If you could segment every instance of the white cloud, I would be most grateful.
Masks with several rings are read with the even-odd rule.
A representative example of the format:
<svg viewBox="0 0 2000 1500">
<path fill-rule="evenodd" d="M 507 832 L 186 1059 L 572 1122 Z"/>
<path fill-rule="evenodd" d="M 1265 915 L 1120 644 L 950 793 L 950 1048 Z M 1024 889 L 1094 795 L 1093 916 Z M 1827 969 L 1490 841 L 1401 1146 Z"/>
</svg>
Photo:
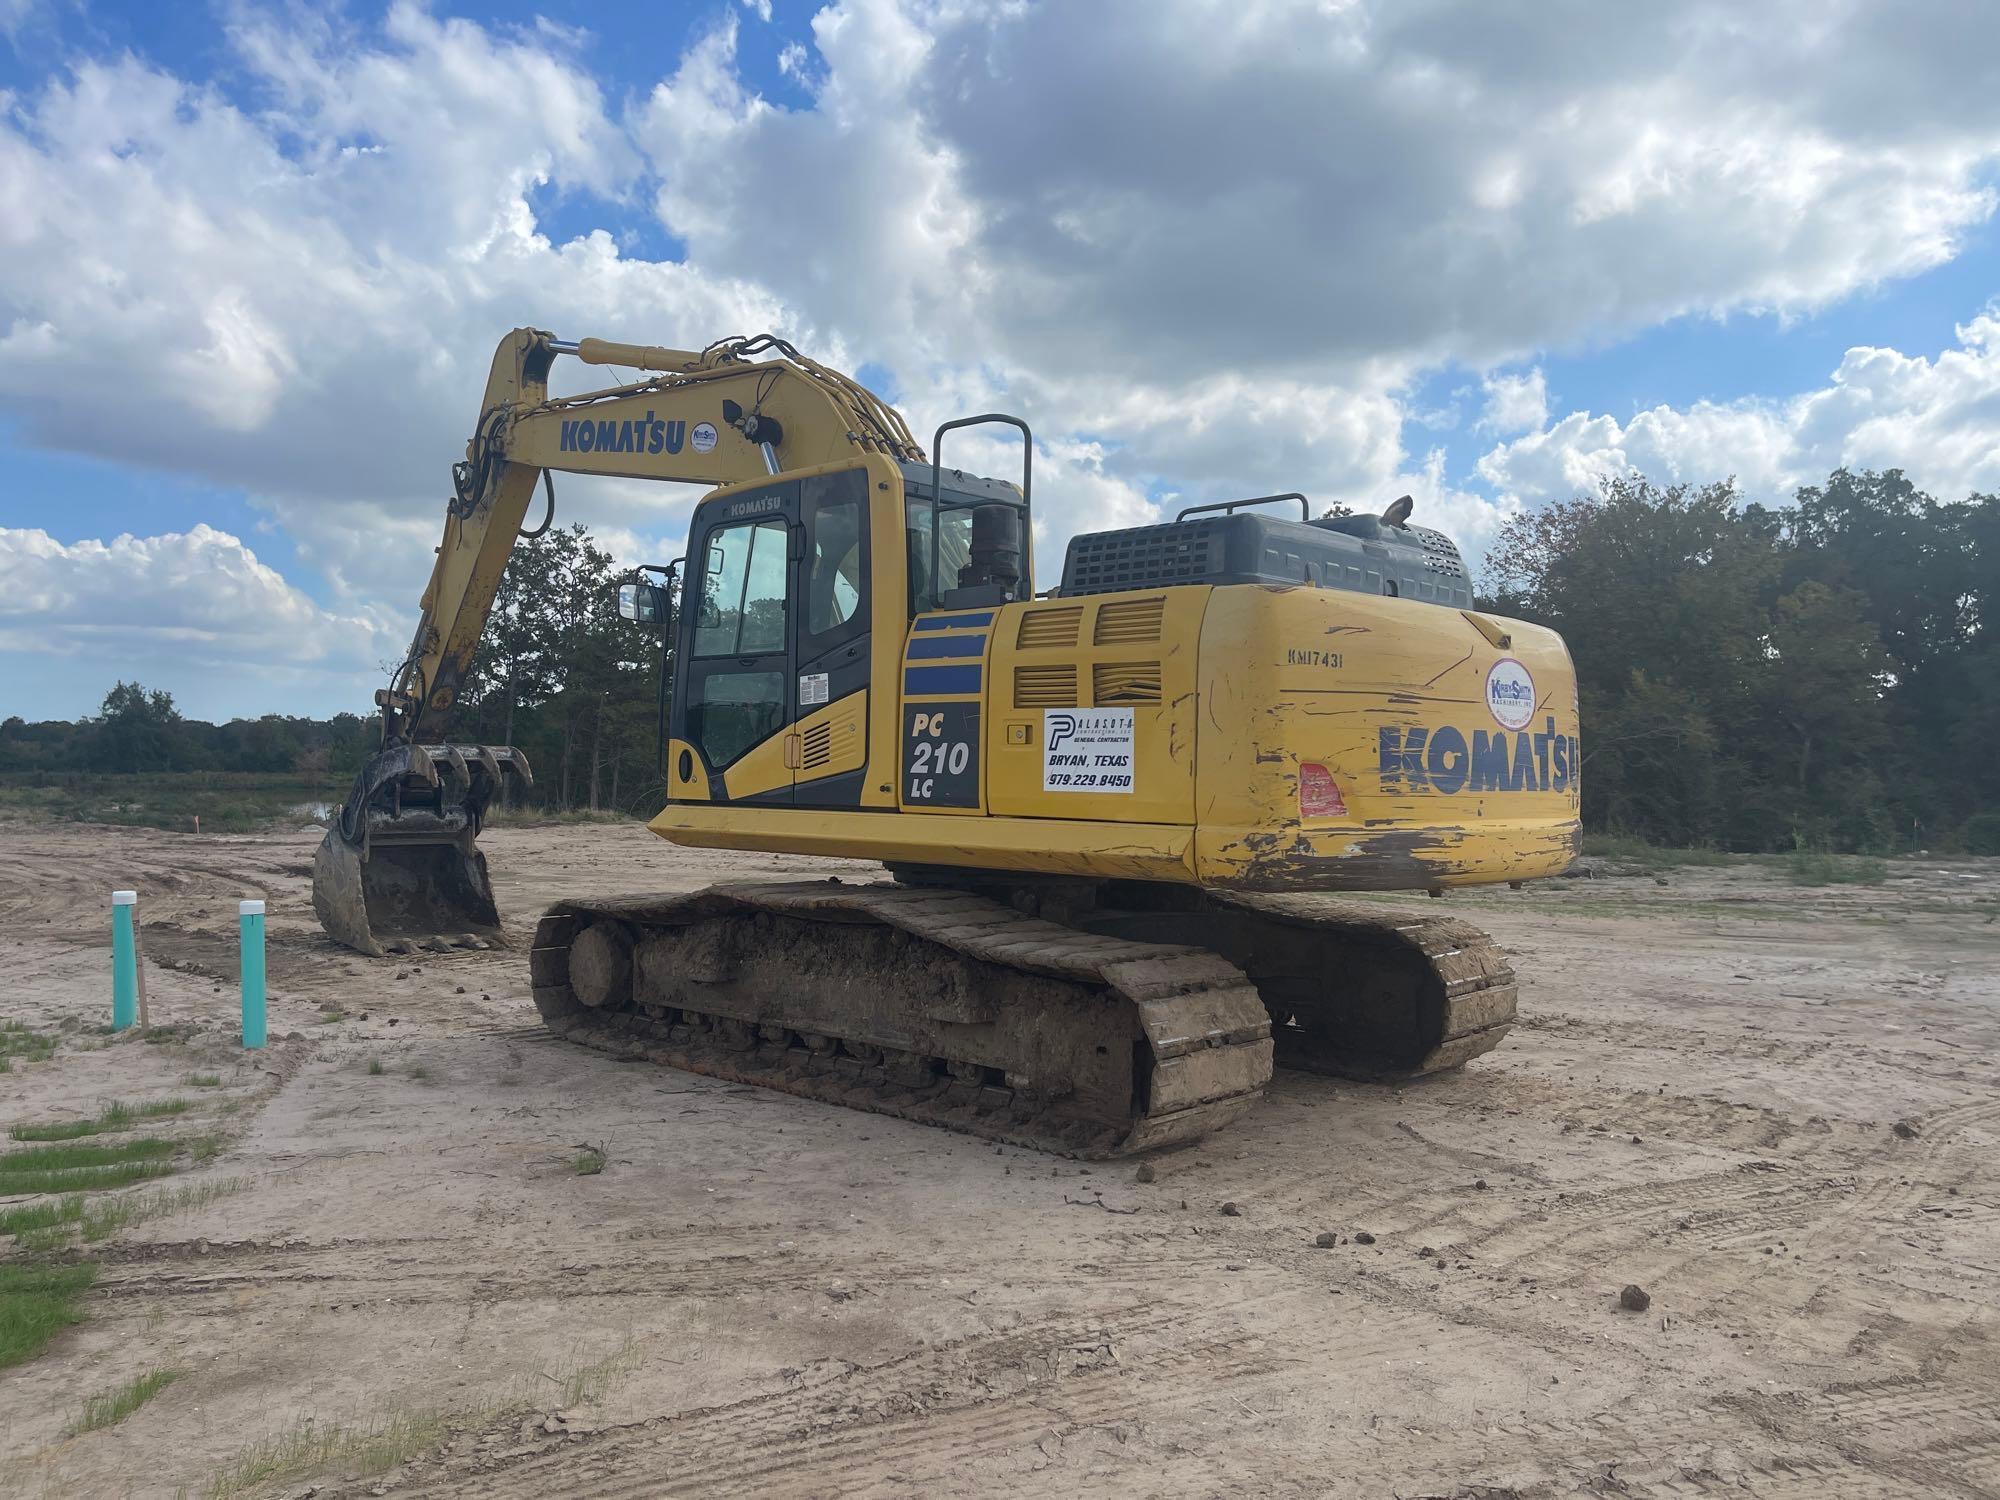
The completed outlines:
<svg viewBox="0 0 2000 1500">
<path fill-rule="evenodd" d="M 1751 404 L 1548 423 L 1540 371 L 1487 378 L 1481 429 L 1508 438 L 1481 466 L 1500 503 L 1455 483 L 1409 425 L 1455 425 L 1459 413 L 1405 410 L 1420 373 L 1448 361 L 1494 371 L 1572 341 L 1608 339 L 1672 316 L 1757 308 L 1789 316 L 1948 259 L 1993 211 L 2000 102 L 1951 5 L 1855 0 L 1831 21 L 1818 0 L 1673 0 L 1650 8 L 1283 5 L 1259 0 L 1128 0 L 1033 8 L 1005 0 L 840 0 L 813 17 L 811 49 L 788 44 L 779 66 L 811 96 L 796 110 L 760 97 L 737 63 L 738 27 L 762 0 L 727 9 L 656 87 L 621 105 L 588 70 L 589 48 L 564 27 L 488 28 L 398 0 L 379 26 L 301 7 L 231 9 L 227 93 L 126 56 L 79 54 L 0 113 L 0 392 L 22 442 L 181 473 L 244 491 L 279 522 L 347 609 L 409 620 L 437 536 L 446 465 L 459 455 L 495 339 L 513 325 L 670 344 L 773 328 L 830 363 L 883 366 L 919 432 L 968 409 L 1017 408 L 1038 428 L 1044 574 L 1071 530 L 1153 517 L 1156 504 L 1289 489 L 1372 509 L 1403 490 L 1473 544 L 1520 498 L 1561 491 L 1615 463 L 1708 464 L 1774 485 L 1831 450 L 1919 468 L 1900 442 L 1934 443 L 1937 465 L 1984 473 L 1970 418 L 1921 423 L 1958 358 L 1988 363 L 1984 344 L 1929 362 L 1873 350 L 1809 411 Z M 636 550 L 667 546 L 691 495 L 571 482 L 562 509 Z M 688 249 L 685 262 L 622 253 L 632 221 L 650 213 Z M 558 241 L 547 232 L 551 206 L 604 228 Z M 968 442 L 967 453 L 1008 473 L 1009 449 Z"/>
<path fill-rule="evenodd" d="M 1938 264 L 1994 206 L 1981 175 L 2000 145 L 2000 109 L 1944 17 L 1889 4 L 1857 5 L 1833 28 L 1804 0 L 1754 8 L 1687 0 L 1635 14 L 1550 5 L 1504 16 L 1474 5 L 1304 7 L 1213 3 L 921 7 L 853 0 L 814 21 L 826 78 L 812 111 L 779 110 L 746 94 L 725 43 L 701 56 L 703 112 L 660 112 L 640 131 L 669 187 L 660 209 L 705 262 L 742 264 L 801 306 L 867 257 L 827 253 L 860 230 L 908 293 L 959 313 L 928 332 L 958 358 L 1047 369 L 1084 351 L 1095 374 L 1287 367 L 1337 375 L 1452 358 L 1483 365 L 1553 343 L 1630 329 L 1685 311 L 1810 308 L 1873 281 Z M 845 306 L 834 321 L 847 330 L 925 329 L 870 292 L 866 273 L 852 294 L 887 316 Z M 713 173 L 691 146 L 723 142 L 762 165 L 755 174 Z M 1847 91 L 1875 69 L 1891 83 L 1896 109 Z M 766 192 L 794 208 L 774 226 L 752 210 Z"/>
<path fill-rule="evenodd" d="M 1408 414 L 1397 395 L 1443 358 L 1489 366 L 1540 348 L 1636 329 L 1675 315 L 1758 308 L 1790 315 L 1949 258 L 1995 205 L 1983 175 L 2000 155 L 2000 113 L 1942 17 L 1862 4 L 1831 29 L 1802 1 L 1754 10 L 1690 0 L 1627 16 L 1552 6 L 1499 20 L 1479 8 L 1443 4 L 1393 9 L 1192 3 L 1034 7 L 851 0 L 814 19 L 820 73 L 811 109 L 790 110 L 758 96 L 737 67 L 733 27 L 712 31 L 647 102 L 634 129 L 662 183 L 655 207 L 698 265 L 738 267 L 897 375 L 917 429 L 965 407 L 968 389 L 1030 413 L 1042 433 L 1094 443 L 1093 482 L 1120 485 L 1115 513 L 1132 513 L 1164 485 L 1192 499 L 1293 487 L 1362 505 L 1419 485 L 1429 461 L 1405 448 L 1406 419 L 1449 426 L 1455 412 Z M 1545 424 L 1546 382 L 1534 369 L 1485 381 L 1485 430 L 1503 437 Z M 1101 488 L 1085 486 L 1073 508 L 1051 477 L 1052 533 L 1105 513 Z M 1870 71 L 1896 96 L 1892 117 L 1846 91 Z M 1489 530 L 1500 510 L 1457 488 L 1473 531 Z M 715 172 L 715 160 L 757 161 L 757 173 Z"/>
<path fill-rule="evenodd" d="M 1547 422 L 1548 394 L 1544 374 L 1538 366 L 1522 374 L 1495 373 L 1483 379 L 1481 388 L 1486 399 L 1482 415 L 1474 425 L 1474 430 L 1504 435 L 1541 427 Z"/>
<path fill-rule="evenodd" d="M 0 528 L 0 650 L 106 659 L 121 664 L 211 668 L 253 672 L 267 666 L 306 667 L 345 674 L 372 674 L 380 661 L 396 654 L 401 642 L 380 618 L 327 611 L 281 577 L 236 537 L 201 524 L 187 532 L 61 545 L 43 530 Z"/>
<path fill-rule="evenodd" d="M 375 48 L 349 46 L 329 28 L 270 26 L 253 13 L 231 33 L 244 59 L 279 102 L 258 115 L 133 59 L 85 61 L 0 122 L 0 393 L 26 442 L 160 468 L 243 489 L 272 512 L 345 596 L 393 605 L 410 620 L 439 530 L 449 463 L 461 456 L 495 341 L 518 324 L 647 340 L 771 326 L 806 337 L 771 295 L 741 278 L 623 256 L 603 230 L 556 245 L 539 232 L 528 198 L 537 193 L 619 194 L 640 161 L 591 80 L 558 48 L 535 34 L 507 39 L 399 4 Z M 633 523 L 631 497 L 614 495 L 611 522 Z M 105 392 L 118 392 L 116 420 L 106 420 Z M 565 520 L 600 516 L 566 506 Z"/>
<path fill-rule="evenodd" d="M 1865 345 L 1849 349 L 1826 387 L 1781 401 L 1758 400 L 1655 407 L 1622 423 L 1610 416 L 1577 413 L 1491 450 L 1477 463 L 1481 478 L 1515 501 L 1538 501 L 1594 492 L 1600 479 L 1636 469 L 1659 481 L 1701 482 L 1735 476 L 1747 495 L 1769 501 L 1784 500 L 1800 486 L 1818 482 L 1837 467 L 1904 470 L 1916 485 L 1945 500 L 2000 490 L 2000 310 L 1991 309 L 1957 329 L 1958 347 L 1928 358 Z"/>
<path fill-rule="evenodd" d="M 28 25 L 45 7 L 46 0 L 0 0 L 0 35 L 12 43 Z"/>
</svg>

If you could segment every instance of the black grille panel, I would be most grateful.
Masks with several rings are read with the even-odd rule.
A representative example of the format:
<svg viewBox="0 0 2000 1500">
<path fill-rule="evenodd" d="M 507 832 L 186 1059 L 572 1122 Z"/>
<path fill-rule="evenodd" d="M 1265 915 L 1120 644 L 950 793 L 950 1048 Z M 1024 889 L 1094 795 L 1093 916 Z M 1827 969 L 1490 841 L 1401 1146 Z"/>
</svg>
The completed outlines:
<svg viewBox="0 0 2000 1500">
<path fill-rule="evenodd" d="M 1213 520 L 1161 525 L 1086 535 L 1072 540 L 1064 574 L 1063 594 L 1091 594 L 1210 581 L 1221 564 L 1219 525 Z"/>
<path fill-rule="evenodd" d="M 1240 513 L 1077 536 L 1069 544 L 1060 593 L 1067 597 L 1156 589 L 1175 585 L 1255 583 L 1296 585 L 1382 595 L 1464 609 L 1473 605 L 1469 578 L 1454 542 L 1429 528 L 1393 526 L 1372 515 L 1304 522 Z"/>
</svg>

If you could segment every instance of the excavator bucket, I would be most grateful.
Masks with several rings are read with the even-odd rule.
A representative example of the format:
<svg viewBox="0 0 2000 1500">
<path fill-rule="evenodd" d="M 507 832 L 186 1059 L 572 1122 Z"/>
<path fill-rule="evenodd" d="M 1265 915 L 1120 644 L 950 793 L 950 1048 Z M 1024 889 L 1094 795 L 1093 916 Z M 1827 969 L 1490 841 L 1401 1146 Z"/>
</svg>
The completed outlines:
<svg viewBox="0 0 2000 1500">
<path fill-rule="evenodd" d="M 526 788 L 533 780 L 525 755 L 512 747 L 441 745 L 392 745 L 365 763 L 345 804 L 320 845 L 314 864 L 313 906 L 326 932 L 341 943 L 369 955 L 495 945 L 504 941 L 483 854 L 474 846 L 486 809 L 510 773 Z"/>
</svg>

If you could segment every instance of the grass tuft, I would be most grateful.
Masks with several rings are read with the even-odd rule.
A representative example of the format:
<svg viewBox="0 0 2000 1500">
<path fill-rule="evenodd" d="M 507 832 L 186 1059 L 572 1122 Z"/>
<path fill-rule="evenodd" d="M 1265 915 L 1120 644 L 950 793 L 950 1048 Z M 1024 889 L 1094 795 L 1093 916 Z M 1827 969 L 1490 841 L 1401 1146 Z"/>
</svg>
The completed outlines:
<svg viewBox="0 0 2000 1500">
<path fill-rule="evenodd" d="M 312 1416 L 301 1417 L 278 1435 L 250 1447 L 211 1481 L 207 1494 L 210 1500 L 223 1500 L 297 1480 L 339 1465 L 363 1478 L 385 1473 L 443 1440 L 449 1429 L 449 1415 L 436 1409 L 399 1411 L 371 1422 L 321 1421 Z"/>
<path fill-rule="evenodd" d="M 24 1150 L 0 1154 L 0 1183 L 19 1173 L 52 1170 L 104 1167 L 171 1156 L 177 1148 L 172 1141 L 156 1137 L 141 1137 L 114 1144 L 74 1144 L 67 1142 L 34 1146 Z"/>
<path fill-rule="evenodd" d="M 10 1138 L 18 1142 L 55 1142 L 72 1140 L 100 1133 L 105 1128 L 97 1119 L 88 1119 L 47 1125 L 16 1125 L 9 1131 Z"/>
<path fill-rule="evenodd" d="M 0 1211 L 0 1233 L 17 1236 L 38 1235 L 59 1226 L 79 1221 L 83 1218 L 86 1200 L 79 1192 L 50 1202 L 34 1203 Z"/>
<path fill-rule="evenodd" d="M 177 1097 L 134 1105 L 116 1101 L 104 1106 L 96 1118 L 48 1125 L 17 1125 L 9 1132 L 13 1140 L 24 1142 L 61 1142 L 131 1128 L 142 1120 L 182 1115 L 190 1106 L 189 1101 Z"/>
<path fill-rule="evenodd" d="M 22 1249 L 34 1253 L 48 1253 L 66 1248 L 73 1233 L 88 1242 L 99 1242 L 131 1224 L 201 1207 L 242 1190 L 247 1185 L 243 1179 L 229 1178 L 148 1192 L 92 1201 L 80 1193 L 67 1196 L 55 1202 L 29 1205 L 0 1213 L 0 1232 L 15 1234 Z"/>
<path fill-rule="evenodd" d="M 52 1057 L 58 1044 L 58 1038 L 34 1031 L 23 1023 L 9 1020 L 0 1022 L 0 1064 L 6 1064 L 0 1071 L 12 1071 L 12 1060 L 17 1058 L 30 1063 L 45 1061 Z"/>
<path fill-rule="evenodd" d="M 418 1408 L 366 1419 L 323 1420 L 313 1415 L 300 1418 L 275 1436 L 252 1445 L 212 1479 L 206 1492 L 210 1500 L 224 1500 L 304 1479 L 337 1467 L 354 1477 L 384 1474 L 443 1442 L 455 1427 L 475 1427 L 517 1410 L 546 1410 L 551 1403 L 550 1385 L 560 1398 L 554 1404 L 567 1407 L 599 1401 L 620 1378 L 642 1364 L 642 1349 L 630 1338 L 604 1358 L 584 1364 L 573 1357 L 493 1394 L 487 1401 L 460 1409 Z"/>
<path fill-rule="evenodd" d="M 0 1194 L 56 1194 L 113 1189 L 171 1174 L 173 1167 L 169 1161 L 131 1161 L 90 1168 L 63 1169 L 0 1175 Z"/>
<path fill-rule="evenodd" d="M 83 1320 L 78 1303 L 95 1278 L 99 1267 L 92 1263 L 53 1266 L 0 1263 L 0 1370 L 22 1363 L 40 1353 L 62 1330 Z"/>
<path fill-rule="evenodd" d="M 1785 858 L 1786 874 L 1793 885 L 1813 887 L 1846 884 L 1877 885 L 1883 883 L 1887 876 L 1887 865 L 1880 859 L 1868 856 L 1838 856 L 1822 850 L 1799 848 Z"/>
<path fill-rule="evenodd" d="M 370 1076 L 382 1076 L 388 1071 L 380 1058 L 373 1058 L 368 1062 L 367 1071 Z"/>
<path fill-rule="evenodd" d="M 416 1081 L 428 1081 L 432 1075 L 427 1065 L 415 1064 L 406 1069 L 408 1077 Z"/>
<path fill-rule="evenodd" d="M 608 1158 L 602 1146 L 585 1146 L 571 1160 L 571 1166 L 576 1175 L 584 1176 L 601 1174 Z"/>
<path fill-rule="evenodd" d="M 185 1374 L 182 1369 L 158 1368 L 146 1372 L 123 1385 L 87 1398 L 81 1417 L 71 1426 L 71 1435 L 78 1435 L 114 1425 L 129 1416 L 147 1401 Z"/>
<path fill-rule="evenodd" d="M 215 1074 L 190 1073 L 183 1081 L 186 1086 L 200 1088 L 210 1088 L 219 1087 L 223 1084 L 221 1077 Z"/>
<path fill-rule="evenodd" d="M 194 1164 L 204 1165 L 214 1160 L 221 1152 L 226 1142 L 226 1138 L 219 1134 L 212 1133 L 193 1138 L 186 1144 Z"/>
<path fill-rule="evenodd" d="M 0 1155 L 0 1195 L 73 1192 L 122 1186 L 172 1171 L 171 1158 L 177 1149 L 173 1142 L 153 1137 L 142 1137 L 113 1145 L 53 1143 Z"/>
<path fill-rule="evenodd" d="M 639 1346 L 629 1338 L 621 1346 L 602 1359 L 584 1364 L 566 1363 L 550 1376 L 561 1386 L 563 1407 L 599 1402 L 619 1378 L 637 1368 L 643 1360 Z"/>
</svg>

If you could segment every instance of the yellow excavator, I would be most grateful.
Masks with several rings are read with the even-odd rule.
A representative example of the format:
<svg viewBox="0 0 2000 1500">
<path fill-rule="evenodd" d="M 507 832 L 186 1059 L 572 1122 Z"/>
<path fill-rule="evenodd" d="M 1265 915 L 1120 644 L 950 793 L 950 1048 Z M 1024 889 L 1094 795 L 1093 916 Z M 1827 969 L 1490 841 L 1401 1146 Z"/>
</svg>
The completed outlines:
<svg viewBox="0 0 2000 1500">
<path fill-rule="evenodd" d="M 1454 543 L 1411 522 L 1407 496 L 1379 515 L 1314 516 L 1297 493 L 1190 507 L 1172 522 L 1075 536 L 1057 586 L 1037 592 L 1032 563 L 1032 434 L 1019 418 L 990 413 L 943 424 L 926 455 L 898 414 L 864 387 L 769 335 L 679 351 L 518 330 L 498 347 L 407 660 L 378 700 L 385 736 L 317 853 L 314 904 L 331 936 L 368 954 L 505 942 L 476 834 L 504 781 L 531 773 L 515 749 L 451 744 L 445 731 L 514 541 L 551 470 L 715 485 L 695 507 L 679 589 L 640 578 L 620 590 L 623 614 L 661 624 L 673 674 L 663 733 L 666 804 L 651 830 L 684 846 L 881 860 L 887 880 L 720 884 L 692 894 L 560 902 L 539 920 L 530 957 L 534 1001 L 552 1031 L 611 1052 L 1078 1156 L 1114 1156 L 1196 1138 L 1247 1111 L 1277 1066 L 1396 1079 L 1454 1068 L 1497 1045 L 1515 1015 L 1515 977 L 1487 937 L 1463 922 L 1337 899 L 1340 892 L 1429 891 L 1557 874 L 1577 853 L 1580 755 L 1575 675 L 1557 634 L 1479 610 Z M 952 431 L 996 422 L 1020 430 L 1019 484 L 948 468 L 941 447 Z M 561 356 L 645 375 L 599 391 L 551 398 L 547 376 Z"/>
</svg>

